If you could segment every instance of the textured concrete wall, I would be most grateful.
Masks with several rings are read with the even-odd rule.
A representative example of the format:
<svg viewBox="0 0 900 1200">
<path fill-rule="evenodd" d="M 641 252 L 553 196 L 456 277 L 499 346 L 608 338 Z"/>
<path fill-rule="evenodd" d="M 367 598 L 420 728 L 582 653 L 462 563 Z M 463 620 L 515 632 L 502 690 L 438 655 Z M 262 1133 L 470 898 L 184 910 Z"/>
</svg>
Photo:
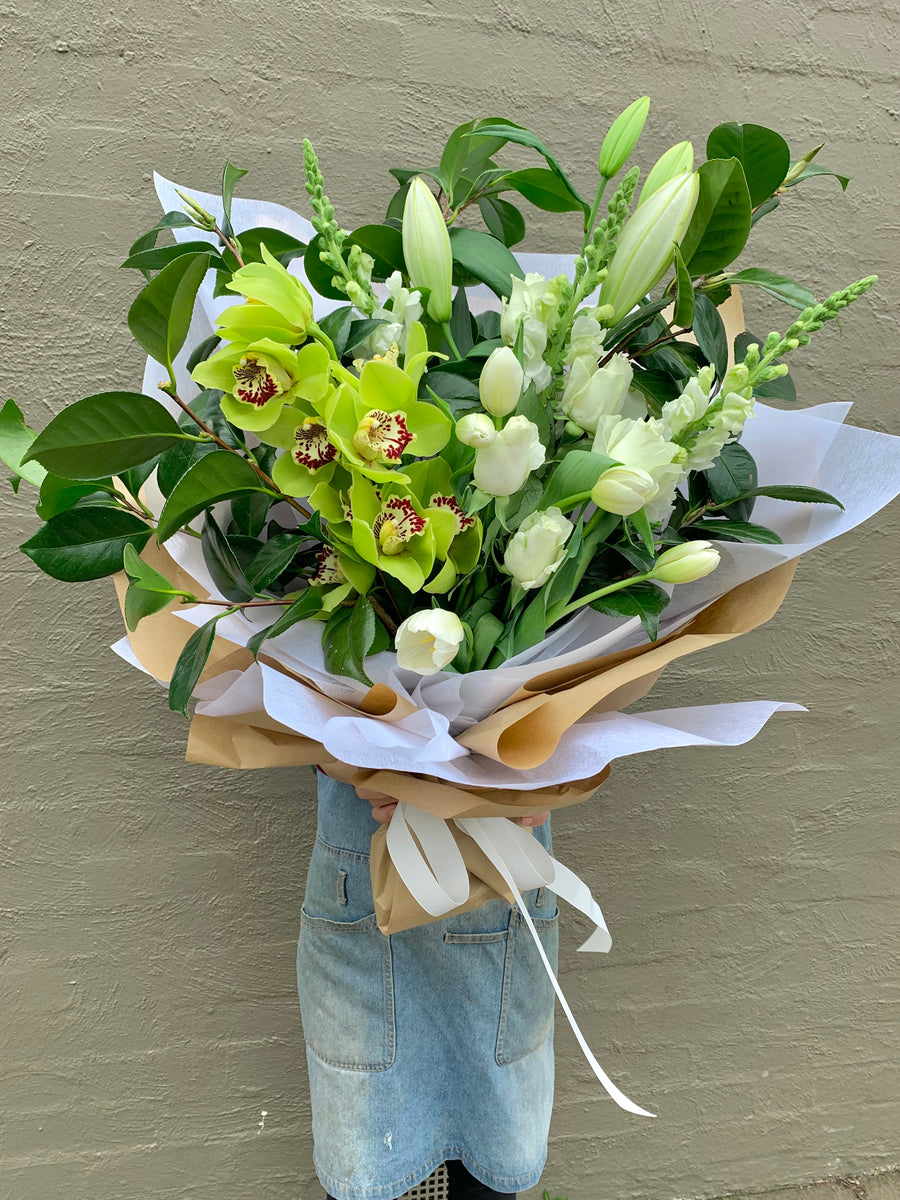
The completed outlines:
<svg viewBox="0 0 900 1200">
<path fill-rule="evenodd" d="M 845 198 L 831 180 L 810 185 L 758 228 L 752 262 L 797 275 L 821 294 L 875 269 L 883 277 L 877 293 L 818 339 L 795 369 L 805 403 L 852 396 L 855 421 L 895 432 L 898 286 L 898 11 L 888 0 L 582 3 L 301 0 L 155 0 L 153 4 L 0 0 L 0 259 L 3 384 L 40 424 L 70 398 L 140 381 L 141 359 L 123 324 L 135 279 L 115 269 L 131 239 L 157 217 L 150 169 L 212 189 L 226 156 L 251 169 L 246 193 L 301 204 L 300 137 L 314 138 L 339 212 L 351 226 L 384 211 L 392 163 L 433 160 L 442 133 L 459 120 L 500 111 L 539 130 L 586 187 L 605 121 L 640 92 L 655 97 L 643 161 L 685 135 L 701 139 L 719 118 L 773 123 L 801 150 L 827 137 L 825 159 L 857 177 Z M 897 528 L 898 508 L 807 560 L 778 618 L 749 638 L 673 667 L 654 695 L 659 705 L 777 696 L 806 703 L 809 715 L 782 715 L 748 748 L 650 755 L 618 768 L 601 798 L 558 819 L 558 848 L 601 897 L 617 941 L 608 960 L 575 959 L 579 920 L 565 916 L 563 982 L 603 1063 L 630 1094 L 661 1113 L 656 1123 L 626 1117 L 595 1087 L 568 1032 L 559 1033 L 559 1093 L 546 1186 L 576 1200 L 710 1195 L 887 1167 L 898 1162 L 897 995 Z M 229 774 L 182 764 L 186 727 L 152 686 L 105 650 L 121 631 L 109 584 L 67 586 L 43 579 L 15 549 L 35 518 L 3 490 L 0 884 L 0 1194 L 11 1198 L 269 1200 L 315 1197 L 293 957 L 313 809 L 306 773 Z M 567 219 L 537 215 L 528 247 L 562 250 Z M 750 325 L 764 330 L 790 316 L 750 298 Z"/>
</svg>

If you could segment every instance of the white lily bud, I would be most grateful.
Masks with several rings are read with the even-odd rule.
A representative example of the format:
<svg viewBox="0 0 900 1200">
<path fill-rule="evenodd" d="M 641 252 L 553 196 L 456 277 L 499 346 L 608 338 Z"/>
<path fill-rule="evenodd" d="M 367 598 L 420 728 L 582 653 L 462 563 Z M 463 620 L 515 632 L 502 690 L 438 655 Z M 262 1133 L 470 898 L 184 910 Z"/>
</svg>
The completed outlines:
<svg viewBox="0 0 900 1200">
<path fill-rule="evenodd" d="M 545 459 L 545 450 L 536 425 L 522 415 L 514 415 L 496 435 L 492 442 L 477 451 L 474 467 L 474 482 L 481 491 L 491 496 L 508 496 L 518 491 L 524 484 L 530 473 L 542 465 Z"/>
<path fill-rule="evenodd" d="M 493 443 L 497 436 L 497 431 L 492 420 L 486 413 L 472 412 L 464 415 L 456 422 L 455 431 L 457 439 L 463 444 L 479 449 Z"/>
<path fill-rule="evenodd" d="M 617 248 L 600 291 L 599 303 L 613 305 L 612 323 L 618 322 L 652 289 L 672 263 L 675 249 L 686 232 L 695 208 L 699 191 L 699 177 L 694 173 L 683 173 L 658 189 L 627 221 L 618 239 Z"/>
<path fill-rule="evenodd" d="M 621 516 L 629 516 L 636 512 L 657 495 L 658 487 L 652 476 L 641 468 L 618 465 L 609 468 L 601 474 L 591 493 L 591 499 L 599 509 Z"/>
<path fill-rule="evenodd" d="M 681 543 L 668 549 L 657 559 L 652 571 L 652 577 L 664 583 L 681 584 L 696 581 L 712 572 L 719 564 L 720 554 L 709 541 L 698 540 Z"/>
<path fill-rule="evenodd" d="M 459 617 L 453 612 L 437 608 L 419 611 L 404 620 L 397 630 L 395 640 L 398 667 L 424 675 L 435 674 L 452 661 L 465 638 L 464 627 Z"/>
<path fill-rule="evenodd" d="M 600 175 L 611 180 L 620 170 L 634 149 L 642 131 L 649 111 L 650 99 L 647 95 L 631 103 L 614 121 L 602 144 L 598 163 Z"/>
<path fill-rule="evenodd" d="M 565 545 L 573 530 L 572 524 L 557 507 L 550 507 L 546 511 L 533 513 L 526 518 L 510 540 L 504 555 L 504 567 L 524 589 L 539 588 L 555 572 L 566 557 Z"/>
<path fill-rule="evenodd" d="M 524 371 L 513 350 L 506 345 L 494 350 L 488 358 L 481 372 L 479 386 L 481 403 L 486 412 L 498 417 L 505 417 L 514 411 L 520 398 L 524 382 Z"/>
<path fill-rule="evenodd" d="M 441 324 L 450 320 L 452 305 L 452 254 L 448 230 L 442 212 L 431 190 L 419 175 L 412 179 L 405 201 L 402 220 L 402 248 L 408 274 L 412 288 L 426 288 L 430 290 L 427 310 L 430 317 Z"/>
<path fill-rule="evenodd" d="M 644 203 L 662 186 L 676 176 L 693 169 L 694 151 L 690 141 L 684 141 L 673 146 L 663 154 L 651 169 L 642 187 L 638 201 L 638 208 Z"/>
</svg>

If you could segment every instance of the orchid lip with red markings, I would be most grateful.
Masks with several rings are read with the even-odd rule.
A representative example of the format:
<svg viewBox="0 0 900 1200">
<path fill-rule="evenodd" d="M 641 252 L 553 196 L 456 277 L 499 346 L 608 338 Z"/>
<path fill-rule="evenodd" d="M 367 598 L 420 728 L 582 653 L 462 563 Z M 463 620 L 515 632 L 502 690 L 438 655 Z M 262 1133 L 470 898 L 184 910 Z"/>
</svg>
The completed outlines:
<svg viewBox="0 0 900 1200">
<path fill-rule="evenodd" d="M 284 390 L 274 373 L 260 358 L 254 355 L 245 355 L 233 369 L 233 373 L 236 385 L 234 391 L 236 398 L 255 407 L 261 407 Z"/>
<path fill-rule="evenodd" d="M 310 579 L 311 586 L 325 586 L 346 583 L 346 577 L 340 567 L 337 552 L 331 547 L 326 545 L 316 557 L 317 567 Z"/>
<path fill-rule="evenodd" d="M 291 451 L 292 456 L 297 465 L 304 466 L 313 471 L 333 461 L 337 455 L 337 448 L 329 441 L 325 424 L 313 419 L 307 419 L 296 429 L 294 434 L 296 445 Z"/>
<path fill-rule="evenodd" d="M 353 436 L 353 448 L 361 458 L 371 461 L 378 459 L 386 461 L 399 461 L 407 447 L 413 439 L 413 434 L 409 431 L 405 417 L 399 412 L 390 413 L 379 409 L 372 409 L 360 421 L 356 432 Z"/>
<path fill-rule="evenodd" d="M 461 533 L 475 526 L 475 517 L 466 515 L 459 504 L 455 497 L 446 495 L 436 494 L 430 498 L 429 507 L 446 509 L 452 512 L 456 518 L 456 535 Z"/>
<path fill-rule="evenodd" d="M 411 501 L 402 497 L 394 497 L 384 502 L 381 510 L 375 518 L 372 528 L 383 553 L 391 555 L 403 552 L 407 543 L 415 536 L 423 533 L 427 525 L 427 519 L 420 516 L 415 510 Z"/>
</svg>

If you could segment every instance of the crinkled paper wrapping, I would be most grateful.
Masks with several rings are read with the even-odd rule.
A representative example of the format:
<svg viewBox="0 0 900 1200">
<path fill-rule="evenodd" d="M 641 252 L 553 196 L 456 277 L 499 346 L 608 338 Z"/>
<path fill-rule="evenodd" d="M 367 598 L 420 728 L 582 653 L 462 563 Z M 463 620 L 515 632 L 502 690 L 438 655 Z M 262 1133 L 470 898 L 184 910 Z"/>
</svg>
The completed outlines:
<svg viewBox="0 0 900 1200">
<path fill-rule="evenodd" d="M 187 746 L 188 761 L 245 769 L 318 763 L 351 784 L 368 787 L 440 817 L 522 816 L 581 802 L 594 793 L 616 758 L 670 746 L 740 744 L 754 737 L 774 712 L 801 707 L 772 700 L 633 713 L 623 711 L 646 695 L 669 662 L 748 632 L 773 616 L 787 592 L 798 556 L 864 521 L 900 492 L 900 439 L 842 424 L 850 404 L 830 403 L 790 413 L 759 404 L 742 440 L 759 465 L 759 485 L 783 483 L 815 485 L 839 496 L 845 510 L 758 499 L 753 519 L 778 531 L 781 545 L 719 543 L 723 561 L 713 575 L 675 590 L 656 643 L 648 643 L 638 620 L 620 621 L 586 610 L 496 670 L 422 677 L 398 668 L 395 654 L 385 651 L 366 660 L 373 687 L 330 675 L 324 665 L 319 622 L 305 621 L 265 643 L 256 662 L 245 646 L 251 635 L 277 616 L 277 610 L 259 609 L 222 618 L 200 688 Z M 192 629 L 220 611 L 201 604 L 187 608 L 175 604 L 145 620 L 114 649 L 131 663 L 165 683 Z M 415 902 L 390 859 L 384 826 L 372 838 L 371 870 L 379 927 L 389 934 L 433 919 Z M 178 533 L 161 548 L 149 542 L 143 556 L 180 587 L 204 598 L 220 598 L 207 572 L 196 539 Z M 450 823 L 470 873 L 470 895 L 460 912 L 510 892 L 474 842 Z M 236 230 L 269 225 L 307 240 L 312 232 L 308 222 L 281 206 L 236 199 L 232 216 Z M 183 398 L 195 394 L 184 364 L 193 347 L 208 335 L 227 298 L 213 298 L 211 282 L 200 293 L 190 337 L 175 366 Z M 549 275 L 573 269 L 570 257 L 523 254 L 522 267 Z M 155 388 L 164 371 L 150 360 L 143 389 L 165 404 L 170 402 Z M 157 189 L 165 209 L 179 207 L 172 185 L 157 176 Z M 192 192 L 213 214 L 222 210 L 217 196 Z M 162 503 L 150 479 L 146 497 L 151 506 Z M 473 308 L 493 303 L 474 288 Z M 177 238 L 203 236 L 192 230 L 174 230 Z M 735 304 L 729 340 L 741 315 Z M 128 582 L 117 579 L 120 599 Z M 290 265 L 302 278 L 302 262 Z"/>
</svg>

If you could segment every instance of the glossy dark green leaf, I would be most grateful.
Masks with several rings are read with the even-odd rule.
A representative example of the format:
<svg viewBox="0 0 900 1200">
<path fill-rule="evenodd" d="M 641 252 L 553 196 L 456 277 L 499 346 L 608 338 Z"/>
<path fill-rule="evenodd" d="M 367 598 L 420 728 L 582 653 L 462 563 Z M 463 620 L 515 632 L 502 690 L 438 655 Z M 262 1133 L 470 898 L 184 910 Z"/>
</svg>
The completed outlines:
<svg viewBox="0 0 900 1200">
<path fill-rule="evenodd" d="M 170 211 L 164 215 L 156 225 L 136 239 L 129 249 L 130 256 L 151 248 L 155 246 L 160 232 L 175 228 L 194 227 L 194 222 L 182 211 Z"/>
<path fill-rule="evenodd" d="M 232 205 L 234 192 L 237 182 L 249 172 L 245 169 L 236 168 L 232 163 L 227 162 L 223 172 L 222 189 L 222 200 L 224 213 L 223 232 L 230 237 L 233 233 L 232 220 Z"/>
<path fill-rule="evenodd" d="M 269 494 L 261 492 L 247 492 L 233 498 L 231 502 L 231 520 L 229 526 L 229 537 L 233 534 L 254 539 L 258 539 L 265 525 L 270 507 L 274 501 Z"/>
<path fill-rule="evenodd" d="M 664 404 L 680 395 L 682 389 L 668 373 L 660 370 L 640 369 L 636 368 L 633 373 L 632 386 L 643 394 L 648 409 L 653 416 L 660 416 Z"/>
<path fill-rule="evenodd" d="M 321 262 L 320 253 L 325 247 L 320 235 L 316 235 L 309 244 L 304 255 L 304 268 L 308 281 L 317 293 L 325 298 L 347 300 L 346 294 L 335 287 L 330 280 L 336 275 L 335 269 Z"/>
<path fill-rule="evenodd" d="M 801 310 L 816 304 L 815 295 L 805 287 L 786 277 L 764 269 L 749 268 L 740 271 L 730 277 L 730 283 L 736 285 L 749 285 L 758 287 L 787 304 Z"/>
<path fill-rule="evenodd" d="M 467 272 L 485 284 L 500 297 L 508 297 L 512 291 L 511 277 L 524 278 L 524 272 L 511 251 L 498 239 L 483 231 L 452 227 L 449 232 L 453 259 Z"/>
<path fill-rule="evenodd" d="M 122 268 L 132 268 L 144 271 L 158 271 L 179 257 L 188 254 L 204 254 L 208 256 L 210 269 L 225 269 L 224 261 L 211 244 L 203 241 L 189 241 L 147 249 L 131 255 L 121 264 Z"/>
<path fill-rule="evenodd" d="M 791 402 L 796 401 L 796 387 L 790 375 L 786 374 L 754 387 L 754 395 L 763 399 L 777 399 Z M 744 331 L 735 338 L 735 361 L 743 361 L 748 346 L 752 343 L 762 346 L 765 339 L 761 339 L 749 332 Z M 775 362 L 780 363 L 781 359 Z"/>
<path fill-rule="evenodd" d="M 705 294 L 697 293 L 695 300 L 693 323 L 693 332 L 699 346 L 708 362 L 715 368 L 717 379 L 721 382 L 727 369 L 729 346 L 724 324 L 718 311 Z"/>
<path fill-rule="evenodd" d="M 353 317 L 353 310 L 351 305 L 345 305 L 335 309 L 320 319 L 318 323 L 321 330 L 331 341 L 335 348 L 335 352 L 340 359 L 348 348 L 347 341 Z"/>
<path fill-rule="evenodd" d="M 162 494 L 167 497 L 185 472 L 203 457 L 221 449 L 213 442 L 182 441 L 177 443 L 160 456 L 157 469 L 157 483 Z"/>
<path fill-rule="evenodd" d="M 142 463 L 183 439 L 183 434 L 175 420 L 160 403 L 141 393 L 123 392 L 108 392 L 85 398 L 70 405 L 55 417 L 33 442 L 26 456 L 27 460 L 35 460 L 48 470 L 63 477 L 78 480 L 101 479 Z"/>
<path fill-rule="evenodd" d="M 638 616 L 649 639 L 655 641 L 658 635 L 659 617 L 670 602 L 670 596 L 662 589 L 649 581 L 637 582 L 628 588 L 608 595 L 591 602 L 590 607 L 606 615 L 619 618 L 631 618 Z"/>
<path fill-rule="evenodd" d="M 740 162 L 734 157 L 727 159 L 712 159 L 699 167 L 700 188 L 696 207 L 687 231 L 681 241 L 681 251 L 692 277 L 720 270 L 729 265 L 740 253 L 747 241 L 751 223 L 751 205 L 749 192 Z"/>
<path fill-rule="evenodd" d="M 518 192 L 534 206 L 545 211 L 560 213 L 564 212 L 583 211 L 582 202 L 573 192 L 570 186 L 553 171 L 546 168 L 527 168 L 522 170 L 509 173 L 503 177 L 502 186 Z"/>
<path fill-rule="evenodd" d="M 545 487 L 542 504 L 544 508 L 556 505 L 567 498 L 590 492 L 603 472 L 615 464 L 615 460 L 605 455 L 586 450 L 571 450 L 554 469 Z"/>
<path fill-rule="evenodd" d="M 800 485 L 769 485 L 757 488 L 750 494 L 755 497 L 767 497 L 789 502 L 823 504 L 837 506 L 843 510 L 844 506 L 841 501 L 829 493 L 816 488 Z"/>
<path fill-rule="evenodd" d="M 203 457 L 191 466 L 177 482 L 169 496 L 160 515 L 158 529 L 158 539 L 161 543 L 205 509 L 220 501 L 247 492 L 267 490 L 257 474 L 246 460 L 239 455 L 225 450 L 218 450 Z"/>
<path fill-rule="evenodd" d="M 717 504 L 730 503 L 753 492 L 758 483 L 758 470 L 753 456 L 738 442 L 725 444 L 718 459 L 704 474 L 710 497 Z"/>
<path fill-rule="evenodd" d="M 24 417 L 14 400 L 9 399 L 0 410 L 0 459 L 17 475 L 35 486 L 40 487 L 47 473 L 46 469 L 36 461 L 27 461 L 26 457 L 36 439 L 39 435 L 25 424 Z"/>
<path fill-rule="evenodd" d="M 752 206 L 757 206 L 769 197 L 783 182 L 790 167 L 790 152 L 786 141 L 773 130 L 755 124 L 730 122 L 718 126 L 709 134 L 706 150 L 708 159 L 724 159 L 735 158 L 742 164 L 748 187 Z"/>
<path fill-rule="evenodd" d="M 246 570 L 247 579 L 258 592 L 270 587 L 281 574 L 285 571 L 296 556 L 301 546 L 301 539 L 293 532 L 276 535 L 263 543 Z"/>
<path fill-rule="evenodd" d="M 482 217 L 490 233 L 508 247 L 516 245 L 524 238 L 526 227 L 523 215 L 514 205 L 496 196 L 481 197 L 478 203 Z"/>
<path fill-rule="evenodd" d="M 471 670 L 482 670 L 491 655 L 503 631 L 504 625 L 493 612 L 488 612 L 480 617 L 473 630 L 473 646 L 471 666 Z"/>
<path fill-rule="evenodd" d="M 184 343 L 189 329 L 198 289 L 209 267 L 209 253 L 184 254 L 167 265 L 143 288 L 129 309 L 128 324 L 134 338 L 150 356 L 167 368 L 174 387 L 173 362 Z"/>
<path fill-rule="evenodd" d="M 307 247 L 306 243 L 281 230 L 265 227 L 254 227 L 240 232 L 239 237 L 241 256 L 246 263 L 263 261 L 261 248 L 264 244 L 267 251 L 286 266 L 292 260 L 303 255 Z"/>
<path fill-rule="evenodd" d="M 731 539 L 763 544 L 781 544 L 783 539 L 771 529 L 748 522 L 708 518 L 697 521 L 689 528 L 705 537 L 714 539 L 721 536 Z"/>
<path fill-rule="evenodd" d="M 124 609 L 127 628 L 133 631 L 142 619 L 165 608 L 177 595 L 196 601 L 195 597 L 176 588 L 168 579 L 145 562 L 139 555 L 131 543 L 124 547 L 123 566 L 130 580 L 125 596 Z"/>
<path fill-rule="evenodd" d="M 72 508 L 81 500 L 90 495 L 107 494 L 112 488 L 112 480 L 108 478 L 102 481 L 84 482 L 65 479 L 47 472 L 41 485 L 39 502 L 36 507 L 37 515 L 44 521 L 48 521 L 53 517 Z M 107 486 L 101 488 L 101 483 Z"/>
<path fill-rule="evenodd" d="M 141 550 L 152 534 L 152 529 L 137 517 L 114 506 L 90 505 L 65 511 L 53 517 L 20 547 L 46 574 L 63 581 L 83 581 L 104 577 L 122 569 L 124 546 L 130 544 Z"/>
<path fill-rule="evenodd" d="M 201 626 L 192 634 L 181 653 L 176 663 L 169 686 L 169 707 L 173 711 L 188 715 L 188 705 L 193 692 L 208 661 L 215 637 L 217 623 L 230 611 L 226 609 Z"/>
<path fill-rule="evenodd" d="M 771 212 L 780 207 L 781 201 L 777 195 L 771 197 L 753 210 L 751 217 L 751 228 L 755 226 L 758 221 Z"/>
<path fill-rule="evenodd" d="M 254 589 L 247 579 L 232 549 L 211 513 L 207 511 L 201 536 L 201 547 L 205 564 L 217 589 L 225 599 L 232 601 L 246 601 L 252 599 L 255 594 Z"/>
<path fill-rule="evenodd" d="M 325 667 L 331 673 L 355 679 L 369 686 L 373 686 L 364 669 L 364 659 L 375 639 L 376 621 L 371 605 L 365 596 L 358 596 L 352 608 L 340 607 L 333 612 L 326 623 L 323 635 Z"/>
<path fill-rule="evenodd" d="M 218 334 L 213 334 L 198 344 L 191 353 L 187 360 L 186 367 L 189 373 L 200 363 L 206 360 L 217 348 L 221 340 Z"/>
<path fill-rule="evenodd" d="M 678 326 L 684 328 L 690 328 L 693 320 L 694 312 L 694 291 L 691 279 L 679 247 L 676 245 L 674 258 L 675 268 L 676 292 L 672 322 L 673 326 Z"/>
<path fill-rule="evenodd" d="M 450 325 L 451 333 L 454 342 L 461 356 L 466 357 L 474 345 L 477 330 L 470 312 L 465 289 L 461 287 L 456 290 L 452 304 Z"/>
<path fill-rule="evenodd" d="M 258 653 L 264 642 L 285 632 L 300 620 L 307 619 L 321 611 L 322 588 L 308 587 L 290 606 L 286 606 L 273 624 L 255 634 L 248 642 L 248 648 L 255 657 Z"/>
<path fill-rule="evenodd" d="M 799 176 L 786 186 L 793 187 L 803 181 L 817 177 L 826 176 L 833 177 L 839 181 L 842 191 L 846 191 L 852 177 L 837 173 L 822 166 L 816 162 L 812 162 L 801 172 Z"/>
<path fill-rule="evenodd" d="M 523 127 L 498 117 L 489 124 L 478 125 L 478 134 L 495 136 L 537 150 L 545 159 L 553 172 L 584 211 L 588 213 L 590 206 L 579 194 L 554 155 L 538 137 Z"/>
<path fill-rule="evenodd" d="M 348 331 L 345 352 L 350 353 L 363 342 L 380 326 L 386 323 L 384 319 L 378 318 L 363 318 L 351 321 Z"/>
<path fill-rule="evenodd" d="M 382 224 L 368 224 L 360 227 L 353 231 L 347 240 L 348 244 L 356 244 L 374 259 L 373 278 L 380 280 L 386 279 L 395 271 L 405 272 L 405 263 L 402 247 L 402 235 L 396 228 Z"/>
</svg>

